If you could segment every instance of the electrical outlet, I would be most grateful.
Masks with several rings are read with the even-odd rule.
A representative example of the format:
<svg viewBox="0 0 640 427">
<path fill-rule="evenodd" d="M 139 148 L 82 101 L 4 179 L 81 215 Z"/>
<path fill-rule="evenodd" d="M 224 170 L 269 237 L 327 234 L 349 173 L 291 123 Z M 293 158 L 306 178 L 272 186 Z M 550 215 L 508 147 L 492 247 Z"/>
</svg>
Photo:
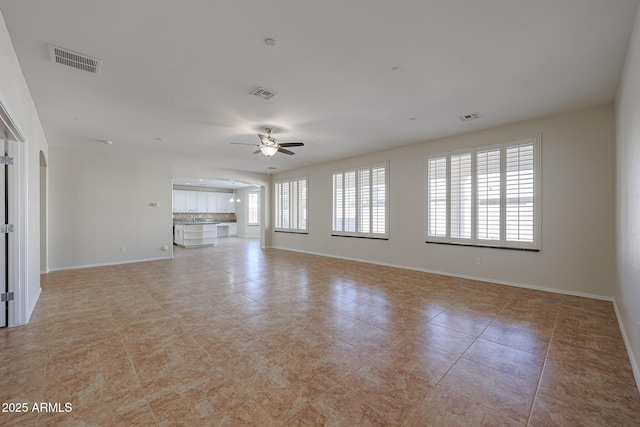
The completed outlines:
<svg viewBox="0 0 640 427">
<path fill-rule="evenodd" d="M 476 265 L 481 265 L 481 261 L 480 257 L 476 257 L 475 261 Z"/>
<path fill-rule="evenodd" d="M 124 247 L 121 247 L 121 253 L 126 253 L 126 247 L 122 246 Z"/>
</svg>

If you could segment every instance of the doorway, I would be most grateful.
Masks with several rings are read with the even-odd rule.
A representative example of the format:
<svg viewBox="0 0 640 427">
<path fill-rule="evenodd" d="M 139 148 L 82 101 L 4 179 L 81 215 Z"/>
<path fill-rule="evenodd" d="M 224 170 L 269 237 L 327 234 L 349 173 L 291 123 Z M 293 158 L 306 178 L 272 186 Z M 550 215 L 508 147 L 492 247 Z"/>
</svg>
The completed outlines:
<svg viewBox="0 0 640 427">
<path fill-rule="evenodd" d="M 23 212 L 26 212 L 25 197 L 26 189 L 25 185 L 26 181 L 24 163 L 26 159 L 25 154 L 25 139 L 8 112 L 4 104 L 0 103 L 0 164 L 1 168 L 0 173 L 0 232 L 0 327 L 12 326 L 23 322 L 26 315 L 22 305 L 25 301 L 25 288 L 24 271 L 20 268 L 26 262 L 25 241 L 26 232 L 22 220 Z"/>
<path fill-rule="evenodd" d="M 8 196 L 9 194 L 7 186 L 9 167 L 11 162 L 8 154 L 9 146 L 9 141 L 5 138 L 2 145 L 2 170 L 0 173 L 0 198 L 1 202 L 0 210 L 2 229 L 0 244 L 0 305 L 0 327 L 7 327 L 9 320 L 8 315 L 9 299 L 9 272 L 8 266 L 9 260 L 9 223 Z"/>
</svg>

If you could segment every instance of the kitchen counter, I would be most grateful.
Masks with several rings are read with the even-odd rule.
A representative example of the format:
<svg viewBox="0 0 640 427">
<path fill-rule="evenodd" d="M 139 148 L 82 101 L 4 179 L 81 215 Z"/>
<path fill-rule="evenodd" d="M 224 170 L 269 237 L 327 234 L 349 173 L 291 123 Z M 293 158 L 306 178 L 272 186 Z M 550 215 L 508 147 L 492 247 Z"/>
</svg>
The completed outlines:
<svg viewBox="0 0 640 427">
<path fill-rule="evenodd" d="M 191 247 L 214 246 L 217 244 L 217 228 L 220 223 L 214 222 L 188 222 L 184 223 L 174 223 L 174 244 L 184 247 Z"/>
<path fill-rule="evenodd" d="M 214 224 L 216 225 L 221 223 L 224 221 L 198 221 L 194 222 L 188 221 L 190 222 L 175 222 L 172 224 L 177 225 L 199 225 L 210 224 L 208 225 Z"/>
</svg>

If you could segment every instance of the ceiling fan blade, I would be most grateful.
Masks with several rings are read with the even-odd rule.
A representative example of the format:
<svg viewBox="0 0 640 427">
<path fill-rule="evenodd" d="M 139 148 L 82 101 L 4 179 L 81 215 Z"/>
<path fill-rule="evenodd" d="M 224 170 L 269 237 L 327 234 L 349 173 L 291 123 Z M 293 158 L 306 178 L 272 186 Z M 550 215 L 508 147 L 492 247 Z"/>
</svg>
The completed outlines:
<svg viewBox="0 0 640 427">
<path fill-rule="evenodd" d="M 279 146 L 282 147 L 289 147 L 304 146 L 304 143 L 300 142 L 291 142 L 287 143 L 280 143 Z"/>
<path fill-rule="evenodd" d="M 262 144 L 266 144 L 267 145 L 271 143 L 267 136 L 266 136 L 262 134 L 258 134 L 258 136 Z"/>
<path fill-rule="evenodd" d="M 244 143 L 240 142 L 230 142 L 230 144 L 239 145 L 246 145 L 255 146 L 259 146 L 259 144 Z"/>
<path fill-rule="evenodd" d="M 251 154 L 257 154 L 261 153 L 261 150 L 259 149 L 255 151 Z"/>
<path fill-rule="evenodd" d="M 278 151 L 279 152 L 284 154 L 291 155 L 295 154 L 294 152 L 287 150 L 283 148 L 279 148 Z"/>
</svg>

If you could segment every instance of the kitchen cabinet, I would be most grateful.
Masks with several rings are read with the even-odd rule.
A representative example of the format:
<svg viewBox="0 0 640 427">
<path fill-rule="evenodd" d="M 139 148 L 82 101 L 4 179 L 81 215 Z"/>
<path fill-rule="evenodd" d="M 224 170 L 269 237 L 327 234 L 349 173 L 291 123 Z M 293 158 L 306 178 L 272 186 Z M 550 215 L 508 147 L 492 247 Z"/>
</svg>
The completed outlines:
<svg viewBox="0 0 640 427">
<path fill-rule="evenodd" d="M 195 212 L 204 213 L 235 213 L 236 203 L 229 201 L 233 193 L 224 193 L 181 190 L 173 190 L 173 212 L 186 213 L 191 210 Z"/>
<path fill-rule="evenodd" d="M 189 210 L 196 211 L 197 209 L 197 193 L 199 192 L 191 191 L 185 191 L 186 195 L 185 209 L 184 213 L 185 212 L 191 211 Z"/>
<path fill-rule="evenodd" d="M 185 248 L 190 247 L 213 246 L 217 244 L 217 224 L 174 224 L 174 243 Z"/>
<path fill-rule="evenodd" d="M 222 237 L 235 236 L 237 235 L 237 223 L 226 222 L 224 223 L 217 224 L 217 229 L 218 237 Z"/>
<path fill-rule="evenodd" d="M 217 193 L 208 192 L 207 195 L 207 207 L 206 212 L 212 213 L 216 213 L 220 211 L 218 211 L 217 198 Z"/>
<path fill-rule="evenodd" d="M 182 190 L 174 190 L 173 193 L 173 212 L 187 212 L 186 207 L 186 191 Z"/>
<path fill-rule="evenodd" d="M 206 209 L 208 208 L 207 203 L 207 194 L 209 193 L 203 192 L 195 192 L 196 194 L 196 209 L 194 209 L 198 212 L 210 212 Z"/>
</svg>

